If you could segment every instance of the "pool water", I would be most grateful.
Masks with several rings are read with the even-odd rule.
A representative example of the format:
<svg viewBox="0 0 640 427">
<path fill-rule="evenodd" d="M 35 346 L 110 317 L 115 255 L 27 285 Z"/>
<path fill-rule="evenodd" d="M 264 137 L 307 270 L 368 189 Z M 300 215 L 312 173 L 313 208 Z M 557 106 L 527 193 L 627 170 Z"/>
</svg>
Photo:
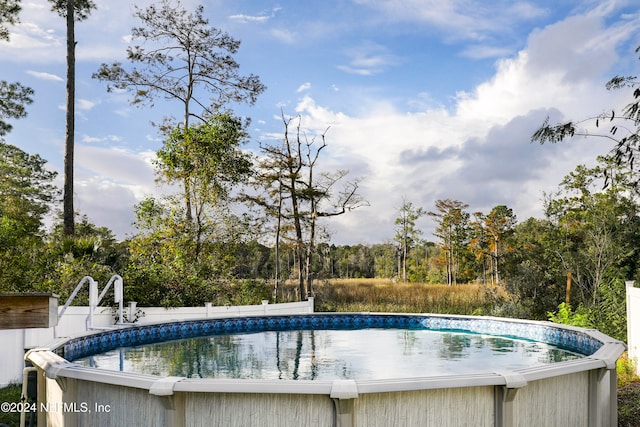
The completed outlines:
<svg viewBox="0 0 640 427">
<path fill-rule="evenodd" d="M 351 330 L 307 330 L 269 331 L 209 336 L 163 342 L 133 347 L 123 347 L 104 353 L 74 360 L 78 364 L 106 369 L 162 376 L 177 376 L 193 378 L 319 380 L 352 379 L 356 380 L 404 378 L 515 370 L 585 357 L 579 354 L 536 341 L 458 331 L 436 331 L 425 329 L 372 329 Z"/>
</svg>

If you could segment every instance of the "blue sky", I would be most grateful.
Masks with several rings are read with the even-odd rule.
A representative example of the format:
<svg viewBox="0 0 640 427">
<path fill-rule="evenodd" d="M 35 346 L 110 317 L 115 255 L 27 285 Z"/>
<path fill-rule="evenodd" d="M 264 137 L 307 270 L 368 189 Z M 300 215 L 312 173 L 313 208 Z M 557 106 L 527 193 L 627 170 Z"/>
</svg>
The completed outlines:
<svg viewBox="0 0 640 427">
<path fill-rule="evenodd" d="M 611 148 L 601 141 L 585 140 L 542 146 L 529 144 L 531 134 L 549 114 L 553 119 L 576 119 L 626 105 L 628 93 L 606 91 L 604 85 L 612 75 L 638 74 L 636 46 L 640 44 L 640 8 L 635 1 L 593 1 L 373 0 L 301 1 L 226 0 L 201 2 L 185 0 L 181 3 L 189 10 L 202 3 L 210 22 L 243 42 L 236 57 L 244 74 L 257 74 L 268 88 L 254 106 L 236 106 L 237 113 L 252 118 L 252 140 L 246 148 L 257 153 L 258 142 L 269 142 L 282 136 L 281 108 L 288 115 L 300 115 L 306 132 L 311 135 L 329 128 L 323 164 L 327 170 L 348 169 L 352 178 L 362 178 L 361 191 L 371 205 L 328 221 L 333 243 L 374 243 L 393 238 L 395 217 L 403 198 L 430 211 L 437 199 L 457 199 L 469 204 L 469 212 L 487 211 L 502 203 L 512 208 L 520 220 L 542 216 L 542 194 L 554 191 L 562 178 L 579 164 L 593 164 L 595 157 Z M 76 208 L 98 225 L 110 227 L 121 239 L 132 233 L 133 206 L 145 196 L 167 190 L 155 186 L 152 159 L 161 142 L 150 123 L 180 112 L 178 104 L 159 102 L 152 109 L 130 107 L 126 93 L 108 93 L 104 84 L 90 78 L 102 62 L 124 60 L 130 28 L 136 24 L 131 3 L 118 0 L 96 0 L 98 7 L 87 21 L 77 24 Z M 12 28 L 11 42 L 0 42 L 0 80 L 19 81 L 37 91 L 27 118 L 12 122 L 14 128 L 5 141 L 48 160 L 50 168 L 61 172 L 64 152 L 65 54 L 65 22 L 50 10 L 45 0 L 24 0 L 20 24 Z M 419 223 L 431 240 L 432 221 L 425 217 Z M 143 8 L 152 2 L 143 0 L 134 3 Z"/>
</svg>

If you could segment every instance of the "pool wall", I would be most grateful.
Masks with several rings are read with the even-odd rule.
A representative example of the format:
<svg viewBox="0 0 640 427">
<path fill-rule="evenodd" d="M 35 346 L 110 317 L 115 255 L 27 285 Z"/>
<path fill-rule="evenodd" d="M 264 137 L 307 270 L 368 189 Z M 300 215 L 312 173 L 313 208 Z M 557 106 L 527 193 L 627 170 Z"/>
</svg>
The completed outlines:
<svg viewBox="0 0 640 427">
<path fill-rule="evenodd" d="M 379 314 L 316 313 L 297 316 L 267 316 L 160 323 L 92 334 L 58 341 L 47 347 L 30 351 L 25 357 L 38 369 L 38 425 L 63 426 L 85 425 L 198 426 L 222 425 L 229 426 L 265 425 L 290 426 L 537 426 L 617 426 L 615 362 L 625 349 L 624 344 L 594 330 L 569 327 L 543 322 L 464 316 Z M 584 358 L 514 371 L 490 372 L 476 374 L 422 377 L 417 368 L 415 377 L 384 380 L 360 380 L 308 381 L 197 379 L 177 377 L 160 377 L 83 367 L 67 360 L 125 345 L 135 345 L 214 332 L 228 333 L 264 330 L 382 327 L 416 327 L 423 323 L 433 329 L 471 331 L 536 339 L 586 354 Z"/>
</svg>

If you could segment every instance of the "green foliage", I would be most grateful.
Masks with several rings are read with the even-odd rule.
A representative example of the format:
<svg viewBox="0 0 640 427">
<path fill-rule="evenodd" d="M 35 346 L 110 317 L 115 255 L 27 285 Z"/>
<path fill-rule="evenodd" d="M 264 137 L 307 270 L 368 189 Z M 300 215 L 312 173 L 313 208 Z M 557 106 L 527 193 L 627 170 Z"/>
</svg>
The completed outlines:
<svg viewBox="0 0 640 427">
<path fill-rule="evenodd" d="M 0 40 L 9 41 L 10 35 L 9 31 L 6 27 L 6 24 L 14 25 L 19 22 L 19 14 L 21 10 L 20 0 L 0 0 Z"/>
<path fill-rule="evenodd" d="M 415 244 L 418 238 L 422 233 L 421 229 L 416 228 L 416 221 L 426 213 L 421 207 L 413 207 L 413 204 L 405 199 L 403 199 L 403 203 L 398 210 L 399 215 L 395 220 L 395 228 L 396 234 L 394 238 L 400 245 L 400 261 L 398 275 L 402 277 L 403 282 L 407 282 L 407 263 L 410 250 Z"/>
<path fill-rule="evenodd" d="M 627 324 L 626 301 L 626 291 L 624 281 L 616 279 L 614 280 L 606 281 L 601 287 L 600 297 L 596 305 L 589 310 L 589 317 L 594 328 L 612 337 L 624 342 L 627 342 Z"/>
<path fill-rule="evenodd" d="M 170 183 L 182 183 L 186 180 L 190 180 L 188 188 L 195 192 L 202 193 L 212 193 L 211 199 L 228 197 L 229 186 L 245 181 L 251 170 L 251 157 L 238 149 L 246 140 L 248 136 L 246 130 L 247 123 L 228 113 L 222 113 L 214 116 L 202 124 L 184 129 L 179 127 L 174 129 L 169 135 L 163 146 L 157 153 L 158 160 L 156 164 L 161 175 Z"/>
<path fill-rule="evenodd" d="M 487 282 L 486 277 L 488 273 L 492 278 L 492 283 L 497 285 L 501 283 L 502 261 L 514 249 L 509 243 L 509 238 L 512 236 L 516 222 L 516 217 L 512 210 L 505 205 L 498 205 L 493 208 L 489 214 L 485 215 L 480 212 L 474 214 L 476 220 L 470 223 L 470 235 L 469 248 L 474 255 L 477 261 L 482 267 L 482 275 L 483 283 Z M 487 259 L 489 262 L 489 272 L 487 272 Z"/>
<path fill-rule="evenodd" d="M 156 167 L 161 178 L 170 184 L 177 183 L 183 185 L 188 217 L 196 218 L 197 223 L 201 222 L 200 217 L 206 215 L 206 206 L 216 204 L 227 199 L 230 191 L 235 186 L 246 181 L 251 173 L 251 157 L 240 150 L 240 146 L 247 140 L 246 123 L 228 113 L 213 115 L 207 122 L 186 129 L 179 127 L 170 132 L 163 146 L 157 153 Z"/>
<path fill-rule="evenodd" d="M 556 245 L 558 256 L 565 271 L 573 271 L 573 282 L 578 292 L 572 298 L 577 298 L 579 303 L 591 306 L 597 304 L 601 287 L 607 277 L 614 269 L 629 262 L 629 257 L 636 256 L 636 251 L 627 238 L 637 230 L 636 212 L 638 208 L 637 202 L 629 197 L 630 184 L 627 175 L 608 158 L 599 158 L 600 165 L 590 169 L 580 166 L 563 180 L 558 195 L 546 201 L 546 213 L 554 227 Z M 609 171 L 609 175 L 614 177 L 616 183 L 603 192 L 598 189 L 603 179 L 603 170 Z"/>
<path fill-rule="evenodd" d="M 96 4 L 91 0 L 74 0 L 74 6 L 73 15 L 76 21 L 80 22 L 86 20 L 90 14 L 92 10 L 96 9 Z M 51 10 L 57 13 L 61 18 L 66 18 L 67 14 L 67 8 L 68 0 L 48 0 L 51 4 Z"/>
<path fill-rule="evenodd" d="M 569 304 L 561 303 L 558 307 L 558 312 L 548 312 L 548 319 L 553 322 L 572 326 L 589 328 L 593 326 L 591 321 L 589 318 L 589 313 L 581 306 L 574 312 Z"/>
<path fill-rule="evenodd" d="M 33 89 L 23 86 L 18 82 L 11 83 L 4 81 L 0 81 L 0 142 L 3 142 L 2 137 L 12 130 L 12 126 L 5 119 L 18 119 L 27 116 L 26 106 L 33 102 L 32 97 L 34 93 Z"/>
<path fill-rule="evenodd" d="M 60 295 L 61 301 L 65 301 L 83 277 L 89 275 L 103 285 L 115 274 L 121 274 L 128 257 L 127 247 L 123 242 L 117 242 L 112 232 L 104 227 L 99 227 L 91 223 L 85 215 L 77 221 L 75 234 L 71 236 L 64 234 L 62 222 L 56 223 L 43 245 L 39 262 L 40 270 L 38 279 L 32 286 L 39 291 L 53 292 Z M 88 300 L 88 287 L 84 287 L 73 304 L 86 304 Z M 104 303 L 108 303 L 114 294 L 106 294 Z"/>
<path fill-rule="evenodd" d="M 0 291 L 26 291 L 41 279 L 41 272 L 39 265 L 45 253 L 42 238 L 44 216 L 49 212 L 50 204 L 59 192 L 51 183 L 57 174 L 45 169 L 45 160 L 36 155 L 30 155 L 16 147 L 0 142 L 0 174 L 3 178 L 0 182 Z"/>
<path fill-rule="evenodd" d="M 636 373 L 637 364 L 637 360 L 630 359 L 628 356 L 628 353 L 624 353 L 616 362 L 617 381 L 618 387 L 624 387 L 632 383 L 639 382 L 640 379 Z"/>
<path fill-rule="evenodd" d="M 435 234 L 440 240 L 439 244 L 442 250 L 442 263 L 446 269 L 447 284 L 451 285 L 460 282 L 466 282 L 468 278 L 467 273 L 467 261 L 471 258 L 471 254 L 468 248 L 469 240 L 469 214 L 466 210 L 469 205 L 457 200 L 436 200 L 435 204 L 436 210 L 428 213 L 437 223 Z"/>
<path fill-rule="evenodd" d="M 138 234 L 128 242 L 129 261 L 123 273 L 129 296 L 143 306 L 159 305 L 163 306 L 200 305 L 206 302 L 228 304 L 233 298 L 231 291 L 242 290 L 241 295 L 247 295 L 246 288 L 234 286 L 237 276 L 247 274 L 238 268 L 243 259 L 249 261 L 246 257 L 248 225 L 242 217 L 235 216 L 227 209 L 218 209 L 200 231 L 199 235 L 193 234 L 197 229 L 185 222 L 182 206 L 173 199 L 159 200 L 148 198 L 136 206 Z M 254 299 L 258 304 L 263 295 Z"/>
<path fill-rule="evenodd" d="M 50 210 L 50 204 L 60 192 L 52 183 L 57 174 L 45 168 L 46 161 L 37 155 L 31 155 L 14 146 L 0 142 L 0 176 L 4 177 L 0 183 L 0 213 L 7 218 L 16 219 L 16 228 L 24 232 L 32 233 L 38 230 L 42 225 L 43 216 Z"/>
</svg>

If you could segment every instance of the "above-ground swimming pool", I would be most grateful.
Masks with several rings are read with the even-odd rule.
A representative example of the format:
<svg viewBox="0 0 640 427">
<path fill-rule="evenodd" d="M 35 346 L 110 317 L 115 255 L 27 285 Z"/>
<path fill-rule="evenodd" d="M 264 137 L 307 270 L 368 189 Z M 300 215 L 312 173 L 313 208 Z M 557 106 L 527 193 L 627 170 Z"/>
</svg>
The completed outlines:
<svg viewBox="0 0 640 427">
<path fill-rule="evenodd" d="M 454 426 L 599 426 L 616 425 L 616 390 L 615 361 L 625 349 L 623 344 L 594 330 L 565 327 L 545 322 L 462 316 L 384 314 L 318 313 L 305 315 L 249 317 L 172 322 L 110 330 L 59 341 L 49 348 L 31 351 L 26 356 L 44 375 L 39 382 L 39 401 L 60 403 L 64 409 L 79 403 L 82 410 L 47 411 L 42 414 L 51 425 L 87 424 L 114 425 L 130 424 L 156 426 L 252 425 L 387 426 L 413 425 Z"/>
<path fill-rule="evenodd" d="M 193 378 L 311 380 L 374 380 L 416 377 L 416 373 L 422 376 L 435 376 L 521 369 L 585 357 L 577 352 L 534 340 L 464 331 L 431 330 L 426 328 L 405 329 L 393 327 L 388 328 L 300 330 L 282 330 L 209 335 L 134 346 L 124 346 L 110 351 L 72 360 L 77 364 L 105 369 L 162 376 L 176 376 Z"/>
</svg>

